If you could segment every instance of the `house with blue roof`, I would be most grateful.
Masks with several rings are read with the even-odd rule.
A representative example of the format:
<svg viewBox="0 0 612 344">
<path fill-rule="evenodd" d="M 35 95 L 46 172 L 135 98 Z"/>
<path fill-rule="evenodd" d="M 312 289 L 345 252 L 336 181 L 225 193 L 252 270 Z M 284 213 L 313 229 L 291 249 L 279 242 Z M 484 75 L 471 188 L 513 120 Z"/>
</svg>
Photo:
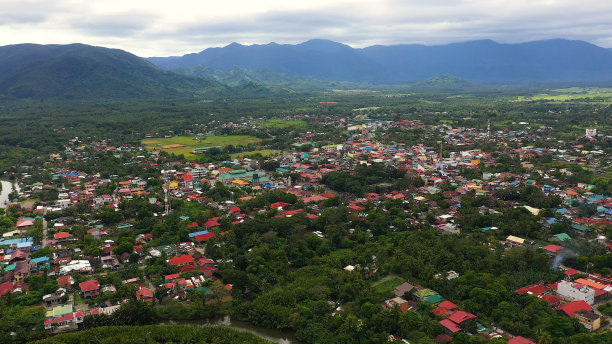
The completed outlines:
<svg viewBox="0 0 612 344">
<path fill-rule="evenodd" d="M 208 234 L 210 232 L 207 230 L 202 230 L 204 231 L 193 232 L 188 234 L 189 237 L 192 238 L 197 236 L 200 235 Z"/>
</svg>

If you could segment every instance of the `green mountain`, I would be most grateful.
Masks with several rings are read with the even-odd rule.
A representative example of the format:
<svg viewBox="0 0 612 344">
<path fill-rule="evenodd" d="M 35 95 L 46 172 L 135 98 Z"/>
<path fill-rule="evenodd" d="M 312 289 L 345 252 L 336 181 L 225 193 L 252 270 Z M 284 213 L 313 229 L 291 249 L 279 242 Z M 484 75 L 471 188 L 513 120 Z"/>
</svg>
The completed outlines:
<svg viewBox="0 0 612 344">
<path fill-rule="evenodd" d="M 428 91 L 426 90 L 437 91 L 450 91 L 472 89 L 476 87 L 476 85 L 470 82 L 452 75 L 444 74 L 421 81 L 411 85 L 410 89 Z"/>
<path fill-rule="evenodd" d="M 278 73 L 336 81 L 369 82 L 380 84 L 403 84 L 434 77 L 443 74 L 451 74 L 474 82 L 500 84 L 563 83 L 585 82 L 594 83 L 608 83 L 612 78 L 612 51 L 583 41 L 558 39 L 511 44 L 498 43 L 491 40 L 483 40 L 428 46 L 416 44 L 407 44 L 386 46 L 378 45 L 362 48 L 353 48 L 344 44 L 326 40 L 317 39 L 298 44 L 267 44 L 243 45 L 236 43 L 223 47 L 206 49 L 198 53 L 169 57 L 152 57 L 148 59 L 162 69 L 190 68 L 204 66 L 224 71 L 235 66 L 252 70 L 266 68 Z"/>
<path fill-rule="evenodd" d="M 124 51 L 80 44 L 60 45 L 44 45 L 22 44 L 0 47 L 0 94 L 21 98 L 63 98 L 76 99 L 135 98 L 162 97 L 185 95 L 200 95 L 210 97 L 234 95 L 235 90 L 216 81 L 186 76 L 162 70 L 146 60 Z"/>
<path fill-rule="evenodd" d="M 249 83 L 254 83 L 271 87 L 275 87 L 283 89 L 317 91 L 328 89 L 331 83 L 330 81 L 305 76 L 291 75 L 275 72 L 267 68 L 263 68 L 255 70 L 251 70 L 239 67 L 234 67 L 223 70 L 215 69 L 204 66 L 198 66 L 191 68 L 179 68 L 170 70 L 183 75 L 214 80 L 230 86 L 237 86 Z"/>
</svg>

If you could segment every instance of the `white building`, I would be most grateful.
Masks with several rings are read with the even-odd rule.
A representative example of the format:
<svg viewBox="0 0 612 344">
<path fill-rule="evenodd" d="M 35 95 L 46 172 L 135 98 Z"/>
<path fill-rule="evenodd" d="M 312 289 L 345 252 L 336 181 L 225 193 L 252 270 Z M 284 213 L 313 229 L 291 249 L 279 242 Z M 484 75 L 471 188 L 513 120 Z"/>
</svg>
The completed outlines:
<svg viewBox="0 0 612 344">
<path fill-rule="evenodd" d="M 557 294 L 565 300 L 570 301 L 582 300 L 586 302 L 591 306 L 594 302 L 595 292 L 593 289 L 589 288 L 583 284 L 566 281 L 562 281 L 558 283 Z"/>
<path fill-rule="evenodd" d="M 591 138 L 597 136 L 597 129 L 586 129 L 585 132 L 585 136 L 589 138 Z"/>
<path fill-rule="evenodd" d="M 60 266 L 60 275 L 69 275 L 73 273 L 90 273 L 92 270 L 90 263 L 88 260 L 74 260 L 63 266 Z"/>
</svg>

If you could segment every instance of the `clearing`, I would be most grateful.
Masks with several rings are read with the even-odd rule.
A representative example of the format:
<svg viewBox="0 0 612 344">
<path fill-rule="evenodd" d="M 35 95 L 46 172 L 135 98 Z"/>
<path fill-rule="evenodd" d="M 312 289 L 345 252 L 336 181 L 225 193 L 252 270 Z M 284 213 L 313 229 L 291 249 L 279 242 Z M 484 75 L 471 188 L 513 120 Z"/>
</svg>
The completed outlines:
<svg viewBox="0 0 612 344">
<path fill-rule="evenodd" d="M 229 136 L 209 136 L 196 140 L 196 136 L 180 136 L 169 138 L 150 138 L 142 140 L 142 143 L 148 151 L 162 151 L 171 152 L 177 155 L 183 154 L 187 157 L 195 156 L 192 152 L 194 148 L 204 147 L 234 145 L 236 146 L 262 142 L 262 140 L 254 136 L 240 135 L 231 135 Z"/>
<path fill-rule="evenodd" d="M 373 289 L 377 292 L 381 294 L 387 294 L 393 291 L 396 287 L 405 282 L 403 278 L 393 275 L 389 275 L 391 276 L 387 276 L 373 284 Z"/>
</svg>

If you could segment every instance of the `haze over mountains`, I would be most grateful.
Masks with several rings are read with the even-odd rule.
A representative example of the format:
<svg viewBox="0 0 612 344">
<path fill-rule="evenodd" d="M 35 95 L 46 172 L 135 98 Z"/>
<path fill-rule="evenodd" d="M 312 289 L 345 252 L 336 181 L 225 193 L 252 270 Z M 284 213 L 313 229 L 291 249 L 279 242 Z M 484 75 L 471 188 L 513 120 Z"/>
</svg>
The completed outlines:
<svg viewBox="0 0 612 344">
<path fill-rule="evenodd" d="M 58 45 L 20 44 L 0 47 L 0 95 L 37 98 L 56 97 L 78 99 L 191 96 L 196 95 L 207 97 L 237 97 L 282 94 L 288 89 L 314 90 L 335 87 L 337 81 L 385 84 L 410 84 L 429 90 L 453 88 L 457 89 L 470 88 L 475 84 L 571 83 L 612 83 L 612 51 L 585 42 L 558 39 L 517 44 L 500 44 L 489 40 L 475 41 L 437 46 L 412 45 L 378 46 L 356 49 L 343 44 L 325 40 L 313 40 L 295 45 L 266 44 L 246 46 L 234 43 L 222 48 L 209 48 L 199 53 L 176 57 L 157 57 L 145 59 L 121 50 L 90 46 L 82 44 Z"/>
<path fill-rule="evenodd" d="M 583 41 L 573 41 L 560 39 L 514 44 L 502 44 L 489 40 L 474 41 L 435 46 L 415 45 L 374 46 L 358 49 L 336 42 L 317 39 L 294 45 L 273 43 L 247 46 L 234 43 L 222 48 L 210 48 L 198 53 L 175 57 L 153 57 L 148 60 L 166 70 L 180 69 L 184 71 L 196 67 L 206 67 L 223 70 L 235 67 L 255 70 L 264 68 L 279 73 L 333 80 L 384 83 L 400 83 L 413 82 L 445 74 L 450 74 L 473 82 L 488 83 L 577 82 L 603 82 L 612 80 L 612 51 Z"/>
</svg>

